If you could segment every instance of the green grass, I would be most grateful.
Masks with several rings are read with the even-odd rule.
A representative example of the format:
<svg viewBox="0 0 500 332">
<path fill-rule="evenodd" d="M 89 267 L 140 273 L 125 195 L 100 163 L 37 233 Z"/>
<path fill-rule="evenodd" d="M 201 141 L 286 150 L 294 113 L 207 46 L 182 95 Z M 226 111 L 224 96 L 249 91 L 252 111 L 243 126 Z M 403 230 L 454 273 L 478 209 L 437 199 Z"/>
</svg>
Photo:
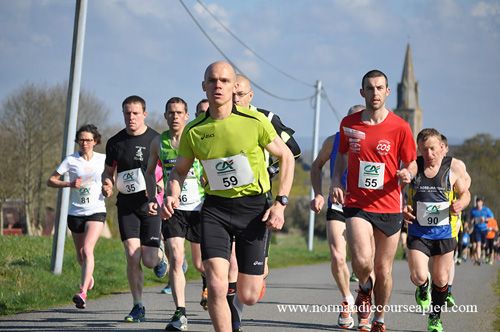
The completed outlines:
<svg viewBox="0 0 500 332">
<path fill-rule="evenodd" d="M 71 239 L 66 240 L 62 275 L 54 275 L 50 270 L 52 246 L 52 238 L 42 237 L 34 237 L 0 236 L 0 315 L 7 315 L 16 313 L 42 309 L 71 303 L 71 298 L 78 289 L 80 278 L 80 267 L 76 261 L 74 246 Z M 92 291 L 93 298 L 118 292 L 129 292 L 125 266 L 125 258 L 122 243 L 117 239 L 99 239 L 95 251 L 95 266 L 94 277 L 96 281 L 96 286 Z M 326 241 L 315 240 L 314 252 L 307 251 L 306 239 L 298 234 L 274 234 L 271 249 L 270 268 L 326 262 L 330 259 Z M 159 281 L 154 275 L 151 269 L 145 268 L 145 286 L 162 285 L 165 281 Z M 186 275 L 188 280 L 200 279 L 200 274 L 190 265 Z M 187 258 L 190 262 L 190 250 L 186 250 Z"/>
<path fill-rule="evenodd" d="M 500 302 L 499 304 L 498 300 L 500 297 L 500 270 L 498 270 L 497 273 L 496 283 L 493 286 L 497 299 L 497 304 L 495 310 L 496 314 L 496 318 L 497 317 L 493 323 L 494 332 L 495 331 L 500 331 Z"/>
</svg>

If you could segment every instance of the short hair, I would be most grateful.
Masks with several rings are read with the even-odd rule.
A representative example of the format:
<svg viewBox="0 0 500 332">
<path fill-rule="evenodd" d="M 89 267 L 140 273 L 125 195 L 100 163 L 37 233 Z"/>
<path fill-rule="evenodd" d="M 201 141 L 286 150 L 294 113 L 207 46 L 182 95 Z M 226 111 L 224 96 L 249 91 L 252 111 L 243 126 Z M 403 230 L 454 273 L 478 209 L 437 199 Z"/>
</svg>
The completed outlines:
<svg viewBox="0 0 500 332">
<path fill-rule="evenodd" d="M 384 77 L 386 81 L 386 87 L 388 87 L 388 79 L 386 75 L 386 74 L 379 70 L 375 69 L 368 72 L 363 76 L 362 81 L 361 87 L 364 88 L 364 85 L 365 79 L 369 78 L 380 77 Z"/>
<path fill-rule="evenodd" d="M 205 98 L 201 100 L 197 103 L 196 107 L 196 111 L 198 111 L 200 106 L 201 106 L 201 104 L 210 102 L 208 100 L 208 99 Z"/>
<path fill-rule="evenodd" d="M 168 108 L 170 104 L 173 104 L 180 103 L 184 105 L 186 113 L 188 112 L 188 108 L 187 104 L 182 98 L 178 97 L 172 97 L 166 102 L 165 109 L 165 113 L 169 112 L 168 111 Z"/>
<path fill-rule="evenodd" d="M 92 134 L 95 142 L 96 142 L 96 146 L 97 145 L 101 143 L 101 135 L 98 130 L 96 126 L 92 124 L 85 124 L 80 127 L 76 133 L 75 138 L 75 142 L 78 142 L 80 133 L 84 132 L 88 132 Z"/>
<path fill-rule="evenodd" d="M 442 135 L 437 129 L 431 128 L 425 128 L 420 131 L 417 136 L 417 142 L 424 142 L 430 137 L 434 136 L 437 137 L 442 143 Z"/>
<path fill-rule="evenodd" d="M 124 100 L 122 103 L 122 110 L 124 110 L 125 105 L 131 104 L 134 103 L 140 103 L 142 106 L 144 113 L 146 110 L 146 101 L 141 97 L 136 95 L 132 95 L 128 97 L 124 99 Z"/>
<path fill-rule="evenodd" d="M 442 134 L 441 135 L 441 141 L 446 145 L 444 146 L 448 146 L 448 140 L 446 136 Z"/>
<path fill-rule="evenodd" d="M 360 111 L 366 108 L 364 105 L 357 104 L 359 105 L 355 105 L 349 108 L 347 115 L 350 115 Z"/>
</svg>

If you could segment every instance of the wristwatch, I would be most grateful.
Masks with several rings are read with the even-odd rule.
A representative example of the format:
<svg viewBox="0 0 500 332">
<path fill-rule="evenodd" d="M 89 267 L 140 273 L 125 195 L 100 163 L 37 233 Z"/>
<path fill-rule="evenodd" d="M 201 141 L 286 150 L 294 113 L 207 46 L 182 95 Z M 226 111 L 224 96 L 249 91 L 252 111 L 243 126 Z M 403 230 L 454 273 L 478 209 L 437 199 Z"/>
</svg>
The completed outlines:
<svg viewBox="0 0 500 332">
<path fill-rule="evenodd" d="M 289 196 L 283 195 L 277 195 L 275 199 L 275 201 L 279 202 L 280 204 L 284 206 L 288 205 L 289 202 L 288 197 Z"/>
</svg>

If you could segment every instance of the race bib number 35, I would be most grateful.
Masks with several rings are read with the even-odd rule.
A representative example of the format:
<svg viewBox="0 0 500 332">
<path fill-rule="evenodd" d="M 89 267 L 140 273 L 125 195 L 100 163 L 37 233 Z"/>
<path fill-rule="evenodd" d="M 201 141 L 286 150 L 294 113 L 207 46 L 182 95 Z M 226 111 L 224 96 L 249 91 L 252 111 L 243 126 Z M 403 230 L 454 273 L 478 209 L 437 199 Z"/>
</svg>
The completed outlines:
<svg viewBox="0 0 500 332">
<path fill-rule="evenodd" d="M 421 226 L 440 226 L 449 225 L 449 202 L 421 202 L 417 201 L 417 220 Z"/>
<path fill-rule="evenodd" d="M 254 176 L 248 159 L 245 155 L 241 154 L 230 157 L 202 161 L 206 173 L 208 178 L 209 185 L 212 190 L 223 190 L 230 189 L 246 185 L 254 182 Z"/>
<path fill-rule="evenodd" d="M 358 187 L 361 188 L 367 189 L 382 190 L 384 186 L 384 182 L 385 164 L 383 163 L 360 161 L 359 170 Z"/>
<path fill-rule="evenodd" d="M 140 167 L 135 169 L 129 170 L 118 173 L 116 182 L 118 191 L 123 194 L 131 194 L 146 190 L 146 184 L 144 176 Z"/>
</svg>

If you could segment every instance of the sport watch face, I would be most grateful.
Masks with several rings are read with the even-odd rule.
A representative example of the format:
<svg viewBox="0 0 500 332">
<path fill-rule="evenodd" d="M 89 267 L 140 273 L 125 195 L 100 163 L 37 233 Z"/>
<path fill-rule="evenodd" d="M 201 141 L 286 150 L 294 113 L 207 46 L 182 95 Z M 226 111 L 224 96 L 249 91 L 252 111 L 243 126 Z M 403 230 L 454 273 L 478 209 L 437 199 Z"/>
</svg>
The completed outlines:
<svg viewBox="0 0 500 332">
<path fill-rule="evenodd" d="M 284 195 L 282 196 L 276 196 L 276 201 L 277 201 L 283 205 L 288 205 L 288 197 Z"/>
</svg>

